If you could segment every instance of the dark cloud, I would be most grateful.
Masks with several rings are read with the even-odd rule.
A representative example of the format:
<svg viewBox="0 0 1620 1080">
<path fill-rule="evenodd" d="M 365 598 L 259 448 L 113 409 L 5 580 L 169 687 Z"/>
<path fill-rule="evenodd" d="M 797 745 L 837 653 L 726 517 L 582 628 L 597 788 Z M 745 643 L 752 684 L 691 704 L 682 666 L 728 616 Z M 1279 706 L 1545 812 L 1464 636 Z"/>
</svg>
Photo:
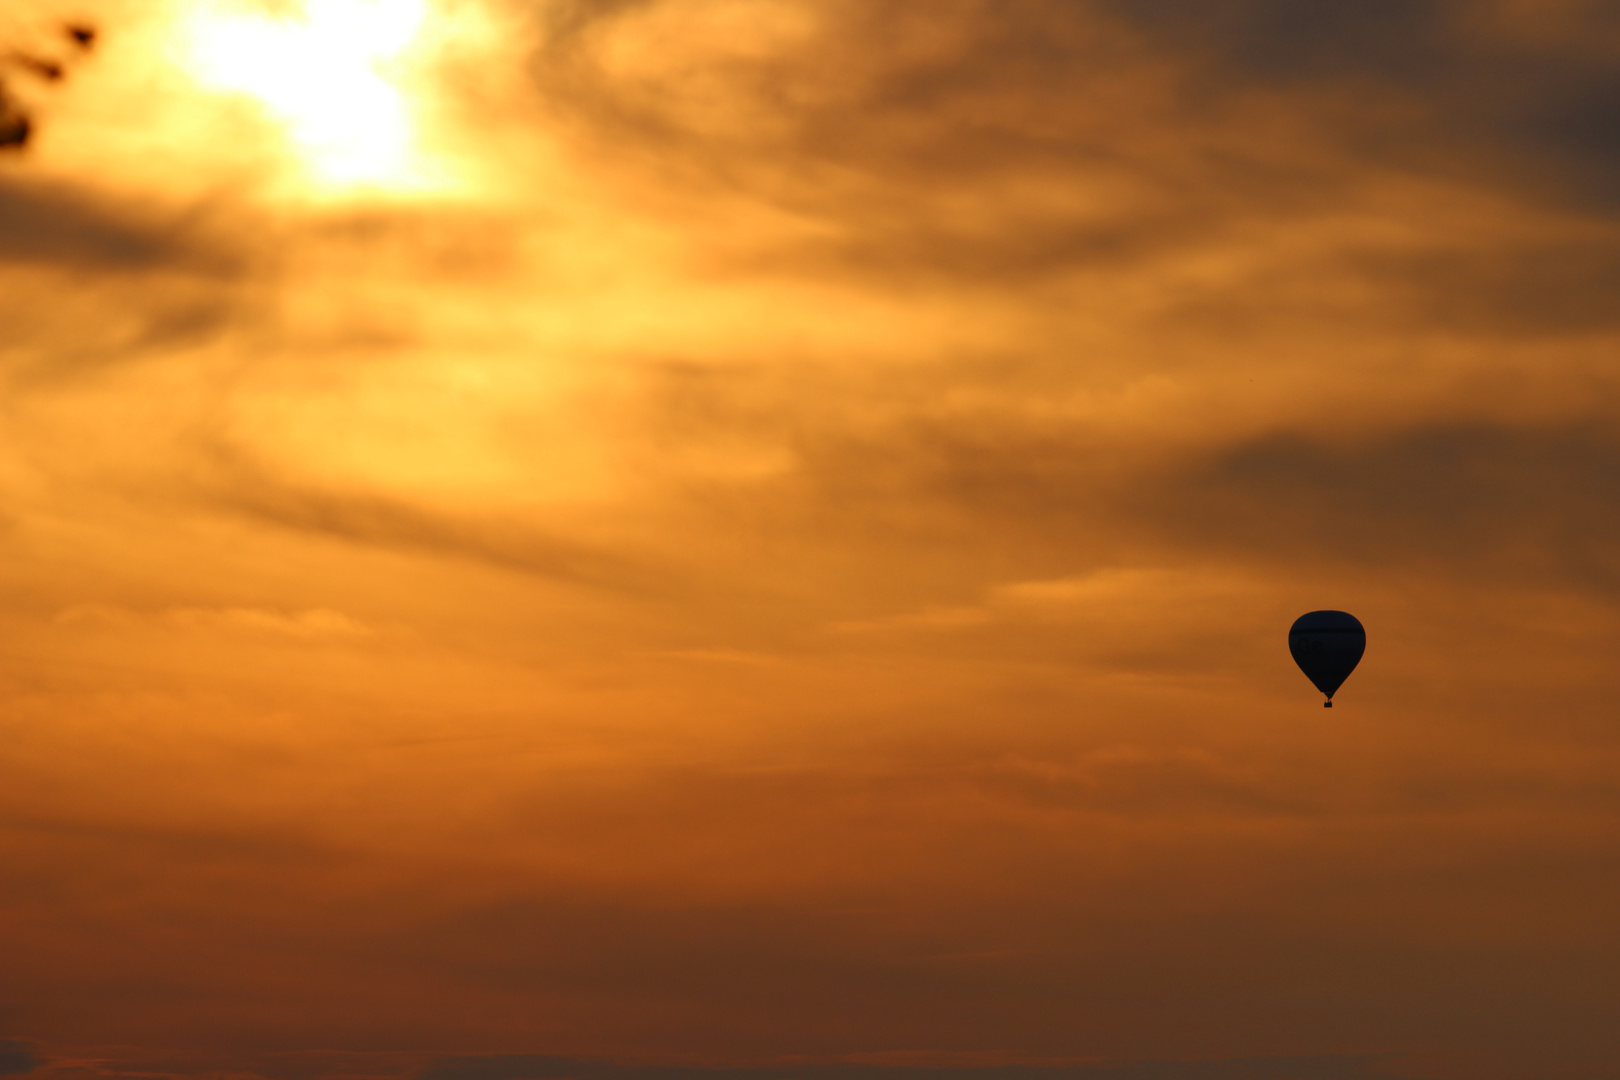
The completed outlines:
<svg viewBox="0 0 1620 1080">
<path fill-rule="evenodd" d="M 1508 185 L 1510 190 L 1613 212 L 1620 173 L 1620 77 L 1616 76 L 1619 40 L 1612 5 L 1566 5 L 1557 21 L 1527 12 L 1512 16 L 1497 8 L 1494 26 L 1482 5 L 1443 0 L 1353 2 L 1341 0 L 1304 5 L 1268 0 L 1209 5 L 1190 0 L 1107 1 L 1106 9 L 1188 60 L 1209 92 L 1221 95 L 1262 86 L 1321 92 L 1353 87 L 1382 98 L 1383 107 L 1362 114 L 1305 100 L 1302 105 L 1369 159 L 1443 170 L 1488 188 Z"/>
<path fill-rule="evenodd" d="M 1259 75 L 1316 81 L 1326 76 L 1354 74 L 1422 83 L 1442 75 L 1454 53 L 1447 24 L 1448 4 L 1435 0 L 1327 0 L 1302 6 L 1283 0 L 1248 0 L 1211 6 L 1192 0 L 1106 0 L 1102 7 L 1110 14 L 1197 55 Z"/>
<path fill-rule="evenodd" d="M 1105 223 L 1069 221 L 1050 222 L 1034 227 L 1011 216 L 962 226 L 918 221 L 914 212 L 898 212 L 873 218 L 839 235 L 748 259 L 741 270 L 816 270 L 897 283 L 948 282 L 998 289 L 1080 269 L 1124 270 L 1196 239 L 1215 235 L 1221 226 L 1194 212 L 1139 215 Z"/>
<path fill-rule="evenodd" d="M 699 55 L 692 64 L 621 71 L 602 62 L 600 42 L 614 34 L 657 33 L 635 23 L 656 17 L 659 4 L 571 4 L 554 18 L 532 70 L 549 109 L 600 150 L 707 190 L 739 189 L 848 228 L 832 245 L 850 250 L 849 268 L 867 259 L 974 276 L 1038 273 L 1115 259 L 1172 225 L 1199 233 L 1215 220 L 1263 200 L 1270 210 L 1319 201 L 1342 182 L 1303 155 L 1209 121 L 1191 125 L 1174 80 L 1157 57 L 1084 5 L 1044 3 L 989 5 L 958 0 L 921 11 L 903 3 L 837 4 L 816 9 L 817 30 L 767 55 Z M 1167 125 L 1180 129 L 1181 139 L 1169 145 L 1153 133 Z M 1052 199 L 1067 184 L 1073 197 Z"/>
<path fill-rule="evenodd" d="M 1076 572 L 1086 567 L 1202 553 L 1278 568 L 1318 564 L 1423 570 L 1580 586 L 1610 597 L 1620 588 L 1620 453 L 1606 392 L 1594 387 L 1579 416 L 1537 422 L 1439 418 L 1352 431 L 1285 428 L 1261 435 L 1220 436 L 1218 427 L 1171 455 L 1131 433 L 1021 406 L 1028 399 L 1065 392 L 1074 377 L 1063 365 L 988 358 L 885 379 L 804 375 L 775 383 L 743 372 L 672 370 L 657 406 L 669 438 L 693 438 L 688 429 L 760 439 L 773 432 L 793 453 L 794 471 L 761 482 L 702 492 L 709 510 L 735 528 L 796 534 L 810 563 L 853 542 L 912 553 L 874 589 L 888 588 L 942 560 L 971 593 L 983 575 L 1005 581 Z M 1559 324 L 1598 315 L 1580 295 Z M 1485 318 L 1484 297 L 1472 298 L 1469 317 Z M 1455 272 L 1490 275 L 1489 265 Z"/>
<path fill-rule="evenodd" d="M 275 865 L 311 864 L 331 860 L 338 853 L 321 839 L 301 832 L 247 824 L 239 828 L 116 824 L 49 816 L 8 805 L 5 821 L 0 822 L 0 835 L 11 841 L 48 843 L 62 850 L 71 847 L 95 854 L 97 864 L 113 865 L 127 859 L 160 857 L 168 861 L 213 864 L 247 863 Z"/>
<path fill-rule="evenodd" d="M 1349 252 L 1344 258 L 1346 270 L 1384 300 L 1385 311 L 1371 317 L 1409 320 L 1411 324 L 1445 328 L 1466 334 L 1537 337 L 1591 334 L 1620 328 L 1620 311 L 1611 299 L 1620 291 L 1620 241 L 1598 234 L 1576 241 L 1506 244 L 1406 252 L 1380 251 Z"/>
<path fill-rule="evenodd" d="M 557 537 L 522 519 L 492 520 L 447 512 L 413 500 L 369 491 L 335 491 L 281 477 L 236 449 L 215 442 L 206 449 L 215 477 L 203 494 L 216 508 L 270 525 L 347 542 L 465 558 L 521 572 L 584 585 L 641 591 L 649 584 L 645 569 L 606 551 Z"/>
<path fill-rule="evenodd" d="M 81 269 L 100 269 L 112 271 L 146 271 L 167 263 L 195 262 L 200 253 L 182 230 L 145 223 L 98 205 L 83 196 L 13 179 L 0 181 L 0 261 L 62 264 Z"/>
<path fill-rule="evenodd" d="M 60 281 L 32 282 L 0 300 L 0 321 L 4 322 L 11 348 L 0 367 L 18 401 L 24 393 L 98 377 L 213 340 L 251 317 L 242 301 L 219 282 L 188 274 L 188 280 L 157 285 L 134 274 L 96 282 L 76 280 L 74 303 L 55 306 L 50 295 L 64 287 Z"/>
<path fill-rule="evenodd" d="M 1544 67 L 1509 79 L 1509 84 L 1530 89 L 1520 97 L 1507 99 L 1500 107 L 1500 125 L 1580 199 L 1612 215 L 1620 210 L 1616 186 L 1620 178 L 1620 97 L 1620 60 L 1602 67 L 1582 63 L 1561 69 L 1554 58 Z"/>
<path fill-rule="evenodd" d="M 1014 529 L 1029 543 L 1044 535 L 1082 559 L 1146 542 L 1148 548 L 1217 551 L 1271 566 L 1330 562 L 1383 567 L 1405 567 L 1577 585 L 1612 595 L 1620 588 L 1620 556 L 1611 540 L 1620 530 L 1620 445 L 1609 422 L 1595 419 L 1534 427 L 1488 422 L 1433 422 L 1372 436 L 1337 438 L 1289 432 L 1246 441 L 1174 465 L 1168 474 L 1083 438 L 1051 431 L 1022 433 L 928 428 L 928 439 L 902 448 L 916 472 L 902 479 L 911 506 L 954 507 L 987 531 Z M 860 475 L 841 465 L 830 470 L 844 486 Z M 882 454 L 893 463 L 897 446 Z"/>
<path fill-rule="evenodd" d="M 1620 183 L 1620 91 L 1615 57 L 1587 47 L 1604 32 L 1599 5 L 1581 9 L 1561 35 L 1519 35 L 1513 19 L 1483 30 L 1471 6 L 1437 1 L 1299 4 L 1268 0 L 1212 5 L 1184 1 L 940 3 L 923 16 L 908 4 L 889 2 L 819 6 L 815 31 L 763 55 L 719 53 L 642 69 L 604 62 L 601 42 L 614 34 L 659 33 L 636 24 L 657 18 L 664 5 L 642 0 L 558 5 L 531 69 L 549 110 L 596 151 L 704 192 L 745 191 L 829 224 L 817 247 L 780 253 L 780 263 L 816 270 L 831 259 L 841 271 L 1004 283 L 1126 261 L 1207 240 L 1253 220 L 1290 219 L 1340 204 L 1375 175 L 1400 171 L 1584 212 L 1611 212 Z M 1066 183 L 1075 194 L 1067 201 L 1049 195 Z"/>
<path fill-rule="evenodd" d="M 29 1044 L 15 1040 L 0 1040 L 0 1076 L 28 1073 L 46 1064 L 46 1060 L 39 1056 Z"/>
<path fill-rule="evenodd" d="M 1354 1080 L 1395 1075 L 1375 1068 L 1377 1059 L 1362 1055 L 1331 1055 L 1211 1061 L 1158 1061 L 1103 1064 L 975 1066 L 904 1066 L 856 1064 L 822 1064 L 757 1067 L 640 1066 L 537 1055 L 506 1055 L 445 1059 L 419 1072 L 415 1080 Z"/>
<path fill-rule="evenodd" d="M 1296 433 L 1272 435 L 1229 448 L 1187 467 L 1155 493 L 1165 507 L 1156 513 L 1179 533 L 1266 559 L 1327 558 L 1386 565 L 1401 562 L 1558 579 L 1612 592 L 1620 588 L 1620 554 L 1610 540 L 1620 528 L 1620 446 L 1608 421 L 1593 420 L 1538 427 L 1479 422 L 1427 424 L 1358 440 L 1342 441 Z"/>
<path fill-rule="evenodd" d="M 912 573 L 927 574 L 945 552 L 948 571 L 972 589 L 978 574 L 1035 576 L 1106 560 L 1122 545 L 1133 543 L 1118 497 L 1138 479 L 1139 451 L 1064 417 L 1040 418 L 1007 403 L 1046 393 L 1061 394 L 1068 379 L 1063 367 L 985 356 L 889 379 L 789 379 L 758 397 L 712 374 L 687 391 L 712 396 L 705 414 L 716 429 L 769 427 L 784 434 L 797 462 L 795 471 L 764 487 L 719 492 L 710 504 L 723 509 L 734 505 L 747 522 L 773 521 L 763 510 L 777 508 L 774 526 L 835 550 L 852 542 L 891 554 L 897 548 L 911 552 L 874 590 L 894 586 Z M 945 394 L 970 398 L 986 393 L 985 405 L 956 409 L 944 403 Z M 991 386 L 1007 393 L 997 405 Z"/>
</svg>

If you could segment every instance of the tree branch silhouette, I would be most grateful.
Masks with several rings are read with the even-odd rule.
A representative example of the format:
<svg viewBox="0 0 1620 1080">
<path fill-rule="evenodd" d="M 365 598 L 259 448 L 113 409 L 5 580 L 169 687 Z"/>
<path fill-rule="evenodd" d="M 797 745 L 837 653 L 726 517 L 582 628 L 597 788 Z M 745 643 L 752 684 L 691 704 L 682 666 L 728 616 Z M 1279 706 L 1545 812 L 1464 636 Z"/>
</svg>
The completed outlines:
<svg viewBox="0 0 1620 1080">
<path fill-rule="evenodd" d="M 46 82 L 60 82 L 66 77 L 69 65 L 93 48 L 100 35 L 95 27 L 85 23 L 70 23 L 59 26 L 59 35 L 73 49 L 73 56 L 68 59 L 58 59 L 25 50 L 13 50 L 0 57 L 0 151 L 17 151 L 26 147 L 37 130 L 32 113 L 12 92 L 8 77 L 16 72 Z"/>
</svg>

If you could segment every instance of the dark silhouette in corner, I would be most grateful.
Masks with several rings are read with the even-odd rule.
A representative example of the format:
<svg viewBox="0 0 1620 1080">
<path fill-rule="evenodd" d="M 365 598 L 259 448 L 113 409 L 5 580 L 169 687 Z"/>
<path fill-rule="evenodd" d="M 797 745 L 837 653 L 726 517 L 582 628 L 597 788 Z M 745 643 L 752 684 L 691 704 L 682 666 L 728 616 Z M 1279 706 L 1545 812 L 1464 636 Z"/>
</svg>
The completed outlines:
<svg viewBox="0 0 1620 1080">
<path fill-rule="evenodd" d="M 35 125 L 29 110 L 14 96 L 7 78 L 16 73 L 47 82 L 58 82 L 66 77 L 68 67 L 77 56 L 87 53 L 93 48 L 98 36 L 96 28 L 87 24 L 71 23 L 59 27 L 60 36 L 73 50 L 74 58 L 65 60 L 43 56 L 31 51 L 12 50 L 0 56 L 0 150 L 19 150 L 26 147 L 35 131 Z"/>
</svg>

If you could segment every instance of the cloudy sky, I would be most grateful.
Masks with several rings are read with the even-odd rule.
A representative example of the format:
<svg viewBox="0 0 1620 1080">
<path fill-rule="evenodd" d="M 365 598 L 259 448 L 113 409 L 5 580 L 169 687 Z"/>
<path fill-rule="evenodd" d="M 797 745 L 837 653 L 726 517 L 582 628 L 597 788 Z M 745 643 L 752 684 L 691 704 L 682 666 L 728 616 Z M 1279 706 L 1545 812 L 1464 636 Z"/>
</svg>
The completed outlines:
<svg viewBox="0 0 1620 1080">
<path fill-rule="evenodd" d="M 1620 1070 L 1620 351 L 1620 10 L 1609 0 L 89 0 L 6 0 L 0 79 L 33 138 L 0 154 L 0 1074 L 68 1080 L 1592 1080 Z M 1289 622 L 1312 608 L 1352 610 L 1369 629 L 1368 655 L 1329 713 L 1286 653 Z M 77 50 L 63 20 L 95 25 L 94 49 Z M 53 82 L 22 56 L 63 62 Z"/>
</svg>

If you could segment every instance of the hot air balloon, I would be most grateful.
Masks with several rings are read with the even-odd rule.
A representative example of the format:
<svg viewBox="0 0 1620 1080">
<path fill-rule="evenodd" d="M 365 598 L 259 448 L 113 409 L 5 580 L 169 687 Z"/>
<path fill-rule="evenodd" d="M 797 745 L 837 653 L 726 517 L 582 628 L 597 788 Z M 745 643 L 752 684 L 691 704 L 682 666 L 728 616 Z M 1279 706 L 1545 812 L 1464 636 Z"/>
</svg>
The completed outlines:
<svg viewBox="0 0 1620 1080">
<path fill-rule="evenodd" d="M 1323 707 L 1331 708 L 1333 695 L 1355 668 L 1364 654 L 1366 639 L 1363 625 L 1353 616 L 1343 611 L 1324 610 L 1306 613 L 1296 620 L 1289 630 L 1289 649 L 1296 663 L 1315 686 L 1328 698 Z"/>
</svg>

